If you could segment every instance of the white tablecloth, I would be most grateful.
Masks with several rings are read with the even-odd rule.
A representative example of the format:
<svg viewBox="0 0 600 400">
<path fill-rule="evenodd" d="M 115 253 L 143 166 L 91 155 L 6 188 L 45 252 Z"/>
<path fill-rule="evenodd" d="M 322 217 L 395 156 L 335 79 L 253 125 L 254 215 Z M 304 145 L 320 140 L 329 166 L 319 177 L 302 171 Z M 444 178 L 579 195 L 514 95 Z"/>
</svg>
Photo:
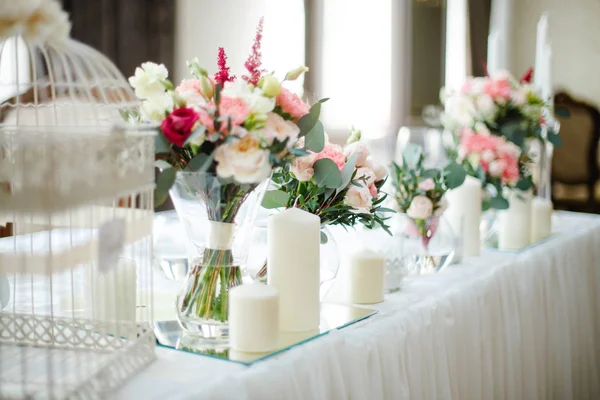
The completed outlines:
<svg viewBox="0 0 600 400">
<path fill-rule="evenodd" d="M 379 315 L 346 329 L 335 332 L 250 367 L 162 348 L 157 348 L 158 360 L 119 391 L 118 398 L 135 399 L 381 399 L 600 399 L 600 217 L 580 214 L 562 213 L 559 218 L 558 234 L 546 242 L 519 254 L 488 252 L 481 256 L 447 268 L 437 275 L 411 278 L 400 292 L 387 296 L 386 301 L 376 307 L 381 311 Z"/>
</svg>

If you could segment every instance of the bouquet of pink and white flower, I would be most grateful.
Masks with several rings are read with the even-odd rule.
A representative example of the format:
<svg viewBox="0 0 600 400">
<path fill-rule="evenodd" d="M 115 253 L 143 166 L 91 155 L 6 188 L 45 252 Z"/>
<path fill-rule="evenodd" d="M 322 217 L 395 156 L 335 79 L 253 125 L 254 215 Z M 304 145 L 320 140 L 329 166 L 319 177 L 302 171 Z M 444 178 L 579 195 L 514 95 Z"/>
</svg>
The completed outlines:
<svg viewBox="0 0 600 400">
<path fill-rule="evenodd" d="M 381 206 L 387 196 L 380 191 L 387 177 L 387 169 L 373 159 L 366 144 L 360 140 L 361 132 L 353 128 L 344 147 L 329 142 L 327 135 L 320 151 L 311 151 L 306 155 L 297 159 L 289 166 L 284 167 L 273 174 L 272 181 L 276 189 L 267 192 L 262 205 L 267 208 L 297 207 L 320 217 L 322 225 L 341 225 L 349 228 L 360 222 L 370 229 L 379 226 L 388 231 L 383 212 L 394 212 Z"/>
<path fill-rule="evenodd" d="M 505 209 L 509 205 L 502 192 L 504 187 L 528 190 L 533 187 L 532 174 L 530 165 L 532 155 L 529 146 L 531 140 L 548 141 L 556 145 L 560 145 L 560 137 L 546 122 L 549 108 L 530 83 L 534 71 L 531 69 L 518 81 L 504 71 L 492 77 L 469 78 L 458 93 L 448 93 L 444 95 L 445 109 L 443 120 L 444 127 L 453 132 L 455 139 L 455 146 L 449 151 L 449 155 L 463 165 L 469 174 L 478 177 L 491 192 L 484 202 L 483 208 Z"/>
<path fill-rule="evenodd" d="M 242 282 L 240 261 L 232 254 L 236 219 L 242 205 L 262 182 L 266 183 L 273 171 L 281 167 L 287 167 L 298 158 L 323 149 L 324 131 L 319 119 L 322 100 L 310 106 L 282 85 L 285 81 L 295 80 L 309 69 L 302 66 L 288 72 L 282 81 L 261 68 L 261 45 L 263 22 L 261 18 L 251 54 L 245 64 L 247 74 L 238 79 L 230 73 L 224 48 L 218 50 L 218 71 L 210 77 L 196 59 L 188 63 L 193 78 L 183 80 L 176 88 L 168 79 L 168 71 L 164 66 L 148 62 L 141 65 L 129 81 L 142 101 L 140 110 L 122 110 L 122 116 L 129 122 L 148 121 L 161 125 L 156 141 L 157 165 L 162 170 L 156 181 L 155 199 L 157 204 L 162 203 L 172 189 L 176 209 L 197 202 L 205 212 L 183 210 L 179 219 L 191 214 L 209 218 L 201 223 L 182 221 L 192 242 L 198 249 L 200 262 L 192 268 L 178 302 L 179 320 L 227 321 L 228 289 Z M 202 244 L 192 236 L 198 232 L 210 236 Z"/>
</svg>

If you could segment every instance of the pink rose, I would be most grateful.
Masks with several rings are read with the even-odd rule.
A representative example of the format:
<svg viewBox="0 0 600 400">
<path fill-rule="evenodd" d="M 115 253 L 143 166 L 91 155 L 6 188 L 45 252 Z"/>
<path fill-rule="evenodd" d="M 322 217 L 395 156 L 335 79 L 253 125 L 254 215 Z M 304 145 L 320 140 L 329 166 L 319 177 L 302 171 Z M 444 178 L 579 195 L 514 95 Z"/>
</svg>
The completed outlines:
<svg viewBox="0 0 600 400">
<path fill-rule="evenodd" d="M 346 160 L 343 153 L 342 147 L 338 145 L 332 143 L 325 145 L 324 149 L 319 153 L 317 153 L 314 160 L 315 162 L 320 159 L 327 158 L 331 159 L 338 167 L 340 171 L 343 169 Z"/>
<path fill-rule="evenodd" d="M 371 212 L 372 204 L 372 196 L 368 188 L 362 186 L 350 186 L 347 192 L 345 197 L 345 201 L 347 205 L 353 207 L 352 212 L 356 214 L 368 214 Z"/>
<path fill-rule="evenodd" d="M 276 104 L 280 106 L 283 112 L 291 115 L 294 119 L 298 119 L 309 112 L 310 109 L 308 105 L 303 102 L 298 96 L 287 89 L 282 87 L 280 94 L 276 98 Z"/>
<path fill-rule="evenodd" d="M 377 198 L 378 196 L 378 191 L 377 187 L 373 184 L 372 183 L 369 187 L 369 191 L 371 195 L 373 198 Z"/>
<path fill-rule="evenodd" d="M 299 181 L 309 181 L 314 175 L 314 171 L 313 167 L 315 156 L 314 154 L 309 154 L 309 155 L 295 159 L 290 166 L 290 170 L 295 177 Z"/>
<path fill-rule="evenodd" d="M 275 113 L 268 113 L 264 128 L 259 131 L 269 144 L 273 143 L 274 139 L 278 139 L 280 143 L 289 138 L 288 145 L 290 148 L 297 139 L 300 130 L 296 124 L 290 121 L 287 121 L 279 115 Z"/>
<path fill-rule="evenodd" d="M 432 215 L 433 207 L 432 201 L 428 197 L 420 195 L 413 198 L 409 207 L 407 211 L 407 215 L 411 218 L 416 219 L 426 219 Z"/>
<path fill-rule="evenodd" d="M 169 142 L 179 147 L 182 147 L 187 139 L 192 133 L 194 127 L 199 119 L 198 113 L 192 108 L 183 107 L 174 110 L 162 121 L 161 128 L 162 132 Z"/>
<path fill-rule="evenodd" d="M 344 155 L 347 159 L 353 155 L 357 155 L 356 163 L 356 167 L 362 167 L 365 163 L 368 157 L 370 152 L 368 148 L 365 143 L 358 141 L 350 144 L 344 148 Z"/>
<path fill-rule="evenodd" d="M 427 178 L 427 179 L 423 181 L 418 184 L 418 188 L 424 191 L 429 191 L 434 189 L 435 187 L 435 183 L 432 178 Z"/>
</svg>

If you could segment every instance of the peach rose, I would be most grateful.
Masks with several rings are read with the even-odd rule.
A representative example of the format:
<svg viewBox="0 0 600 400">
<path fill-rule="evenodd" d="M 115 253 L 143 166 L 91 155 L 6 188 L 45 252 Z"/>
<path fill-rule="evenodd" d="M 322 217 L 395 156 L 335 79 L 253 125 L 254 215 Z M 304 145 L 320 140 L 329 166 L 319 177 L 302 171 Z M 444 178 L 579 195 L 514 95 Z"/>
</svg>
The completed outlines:
<svg viewBox="0 0 600 400">
<path fill-rule="evenodd" d="M 375 174 L 374 173 L 371 169 L 364 167 L 359 167 L 361 168 L 357 168 L 356 173 L 354 179 L 358 181 L 368 187 L 372 185 L 376 180 Z"/>
<path fill-rule="evenodd" d="M 427 178 L 427 179 L 423 181 L 418 184 L 418 188 L 424 191 L 429 191 L 434 189 L 435 187 L 435 183 L 432 178 Z"/>
<path fill-rule="evenodd" d="M 368 188 L 361 185 L 362 186 L 351 186 L 346 194 L 345 199 L 346 204 L 354 208 L 353 209 L 352 212 L 356 214 L 368 214 L 371 212 L 372 204 L 372 196 Z"/>
<path fill-rule="evenodd" d="M 344 155 L 347 159 L 353 155 L 357 155 L 356 163 L 356 167 L 362 167 L 366 162 L 370 152 L 368 148 L 365 143 L 358 141 L 352 143 L 345 147 L 344 151 Z"/>
<path fill-rule="evenodd" d="M 366 161 L 364 165 L 365 167 L 370 169 L 374 172 L 376 181 L 380 181 L 382 180 L 387 176 L 388 172 L 386 167 L 380 164 L 373 160 L 373 158 L 369 156 Z"/>
<path fill-rule="evenodd" d="M 420 195 L 413 198 L 409 207 L 407 211 L 407 215 L 411 218 L 416 219 L 426 219 L 432 215 L 433 207 L 432 201 L 428 197 Z"/>
<path fill-rule="evenodd" d="M 215 160 L 218 164 L 216 170 L 218 176 L 222 178 L 228 178 L 232 177 L 237 183 L 258 183 L 269 177 L 271 170 L 271 166 L 269 160 L 269 151 L 259 148 L 259 139 L 253 134 L 248 133 L 242 138 L 220 146 L 215 151 Z"/>
<path fill-rule="evenodd" d="M 289 137 L 288 146 L 292 146 L 296 140 L 300 131 L 297 125 L 290 121 L 287 121 L 277 114 L 273 113 L 268 113 L 264 128 L 259 131 L 268 143 L 272 144 L 275 138 L 282 142 Z"/>
<path fill-rule="evenodd" d="M 300 157 L 293 161 L 289 169 L 298 181 L 309 181 L 314 175 L 314 171 L 313 167 L 315 156 L 314 154 L 310 154 L 304 157 Z"/>
</svg>

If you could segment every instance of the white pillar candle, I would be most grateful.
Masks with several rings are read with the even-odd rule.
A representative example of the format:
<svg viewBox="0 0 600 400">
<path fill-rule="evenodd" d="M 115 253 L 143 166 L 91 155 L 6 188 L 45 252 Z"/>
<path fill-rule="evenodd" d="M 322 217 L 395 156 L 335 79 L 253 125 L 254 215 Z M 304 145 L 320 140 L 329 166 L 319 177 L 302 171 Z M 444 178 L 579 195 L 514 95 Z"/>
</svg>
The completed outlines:
<svg viewBox="0 0 600 400">
<path fill-rule="evenodd" d="M 375 251 L 364 249 L 352 254 L 349 261 L 349 268 L 347 276 L 347 298 L 351 303 L 364 304 L 373 304 L 383 302 L 384 296 L 385 257 Z"/>
<path fill-rule="evenodd" d="M 525 248 L 530 244 L 531 228 L 531 209 L 532 195 L 530 191 L 524 192 L 517 190 L 511 190 L 508 196 L 508 199 L 510 204 L 509 208 L 498 212 L 498 222 L 499 226 L 498 235 L 498 248 L 504 250 L 519 250 Z"/>
<path fill-rule="evenodd" d="M 544 56 L 545 46 L 547 42 L 548 20 L 547 14 L 544 13 L 541 17 L 537 25 L 536 50 L 535 57 L 534 80 L 535 85 L 539 88 L 543 87 L 542 86 L 543 77 L 545 73 Z"/>
<path fill-rule="evenodd" d="M 278 342 L 279 328 L 279 294 L 275 288 L 259 283 L 237 286 L 230 290 L 229 307 L 229 331 L 230 347 L 236 351 L 257 353 L 275 350 Z"/>
<path fill-rule="evenodd" d="M 105 322 L 119 321 L 129 323 L 119 325 L 107 324 L 107 332 L 127 336 L 135 333 L 136 311 L 136 283 L 137 275 L 135 262 L 131 260 L 120 258 L 116 266 L 111 269 L 100 269 L 95 265 L 88 269 L 88 283 L 90 287 L 89 293 L 88 314 L 94 321 Z"/>
<path fill-rule="evenodd" d="M 456 235 L 459 235 L 463 246 L 459 250 L 461 257 L 467 257 L 478 256 L 480 251 L 480 229 L 482 193 L 481 181 L 471 176 L 467 176 L 463 184 L 457 188 L 447 192 L 446 197 L 449 203 L 449 207 L 445 214 Z"/>
<path fill-rule="evenodd" d="M 532 244 L 543 239 L 551 235 L 552 227 L 552 219 L 553 205 L 551 201 L 547 199 L 539 197 L 535 197 L 532 201 L 531 222 L 531 235 L 530 240 Z"/>
<path fill-rule="evenodd" d="M 305 331 L 319 328 L 320 315 L 319 290 L 320 280 L 319 276 L 320 264 L 320 217 L 296 208 L 292 208 L 270 216 L 268 220 L 267 238 L 268 242 L 268 254 L 267 258 L 268 268 L 268 284 L 276 288 L 280 295 L 280 330 L 285 331 Z"/>
</svg>

